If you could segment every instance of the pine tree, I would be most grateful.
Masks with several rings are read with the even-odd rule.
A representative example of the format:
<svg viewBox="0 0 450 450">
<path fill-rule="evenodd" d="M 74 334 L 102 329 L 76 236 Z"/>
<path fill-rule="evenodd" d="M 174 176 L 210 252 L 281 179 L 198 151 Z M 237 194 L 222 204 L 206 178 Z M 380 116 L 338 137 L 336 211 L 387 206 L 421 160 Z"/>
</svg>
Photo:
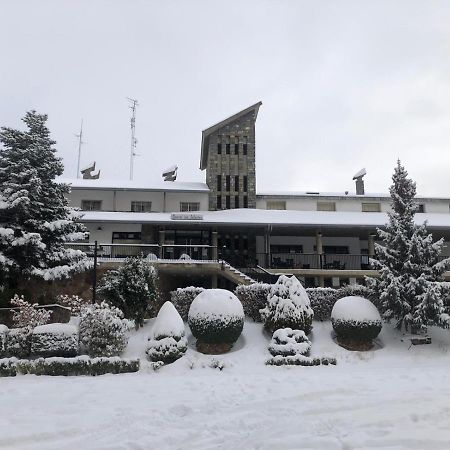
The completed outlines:
<svg viewBox="0 0 450 450">
<path fill-rule="evenodd" d="M 380 310 L 386 320 L 396 320 L 398 328 L 403 328 L 415 331 L 426 331 L 426 327 L 431 324 L 446 327 L 449 322 L 449 317 L 445 312 L 442 297 L 442 288 L 443 274 L 450 263 L 450 259 L 439 261 L 444 241 L 442 239 L 434 243 L 432 235 L 427 232 L 426 224 L 416 225 L 414 219 L 417 209 L 417 205 L 414 199 L 416 194 L 416 185 L 408 176 L 407 172 L 398 160 L 392 179 L 393 183 L 390 189 L 392 211 L 388 213 L 389 221 L 385 228 L 377 230 L 382 243 L 375 243 L 375 251 L 376 259 L 372 262 L 380 274 L 379 278 L 369 278 L 368 283 L 380 300 Z"/>
<path fill-rule="evenodd" d="M 3 146 L 0 152 L 0 284 L 6 284 L 13 288 L 19 278 L 35 276 L 50 280 L 69 277 L 74 272 L 86 270 L 91 265 L 83 252 L 65 248 L 64 243 L 84 238 L 86 234 L 84 226 L 76 220 L 80 217 L 75 211 L 68 207 L 68 202 L 65 196 L 69 191 L 69 185 L 56 182 L 55 178 L 63 174 L 63 165 L 61 159 L 56 156 L 55 143 L 50 137 L 50 132 L 46 126 L 47 116 L 31 111 L 26 114 L 23 120 L 27 127 L 26 131 L 2 127 L 0 134 L 0 141 Z"/>
</svg>

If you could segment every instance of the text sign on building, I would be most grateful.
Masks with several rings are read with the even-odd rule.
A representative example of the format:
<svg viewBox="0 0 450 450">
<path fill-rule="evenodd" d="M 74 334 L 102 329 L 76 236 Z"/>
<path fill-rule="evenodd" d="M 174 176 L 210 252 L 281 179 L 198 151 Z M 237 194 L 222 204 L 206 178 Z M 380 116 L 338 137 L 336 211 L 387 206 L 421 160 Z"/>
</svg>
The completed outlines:
<svg viewBox="0 0 450 450">
<path fill-rule="evenodd" d="M 174 220 L 203 220 L 203 215 L 199 214 L 185 213 L 172 213 L 171 215 L 171 219 Z"/>
</svg>

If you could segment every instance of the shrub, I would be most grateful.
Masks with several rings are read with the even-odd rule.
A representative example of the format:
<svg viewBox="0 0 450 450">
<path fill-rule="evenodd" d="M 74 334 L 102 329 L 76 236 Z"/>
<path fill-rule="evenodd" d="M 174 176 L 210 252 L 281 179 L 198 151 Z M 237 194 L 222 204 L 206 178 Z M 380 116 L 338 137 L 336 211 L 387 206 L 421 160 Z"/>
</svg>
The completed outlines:
<svg viewBox="0 0 450 450">
<path fill-rule="evenodd" d="M 204 288 L 190 286 L 192 287 L 178 288 L 174 291 L 170 292 L 171 297 L 171 301 L 174 306 L 184 321 L 188 321 L 188 315 L 189 309 L 193 301 L 200 293 L 204 291 Z"/>
<path fill-rule="evenodd" d="M 34 360 L 18 360 L 14 358 L 0 360 L 0 376 L 14 376 L 17 374 L 27 374 L 57 376 L 68 376 L 89 375 L 93 376 L 102 375 L 109 373 L 114 374 L 138 372 L 140 364 L 139 359 L 126 360 L 115 357 L 109 358 L 90 358 L 86 356 L 81 356 L 74 358 L 41 358 Z"/>
<path fill-rule="evenodd" d="M 53 356 L 72 357 L 77 355 L 78 351 L 78 331 L 76 326 L 67 324 L 48 324 L 34 328 L 31 339 L 31 354 L 34 356 L 38 356 L 49 357 Z"/>
<path fill-rule="evenodd" d="M 31 351 L 31 329 L 28 327 L 24 327 L 20 328 L 14 328 L 10 329 L 7 337 L 6 350 L 8 356 L 13 357 L 23 358 L 29 356 Z"/>
<path fill-rule="evenodd" d="M 232 293 L 226 290 L 220 289 L 207 289 L 200 293 L 194 300 L 191 305 L 188 316 L 188 321 L 192 334 L 201 342 L 209 344 L 233 344 L 238 338 L 243 330 L 244 322 L 244 313 L 242 305 L 236 296 Z"/>
<path fill-rule="evenodd" d="M 278 356 L 276 355 L 284 356 L 307 355 L 309 354 L 311 347 L 311 343 L 304 332 L 301 330 L 293 330 L 290 328 L 286 328 L 282 329 L 279 329 L 274 332 L 268 348 L 272 356 Z"/>
<path fill-rule="evenodd" d="M 239 285 L 235 290 L 235 294 L 242 303 L 245 315 L 257 322 L 262 322 L 260 310 L 266 306 L 268 294 L 272 285 L 263 283 L 255 283 L 250 285 Z"/>
<path fill-rule="evenodd" d="M 9 331 L 8 327 L 2 324 L 0 324 L 0 358 L 2 358 L 6 356 L 6 346 L 7 336 Z"/>
<path fill-rule="evenodd" d="M 18 297 L 17 293 L 11 300 L 11 304 L 19 309 L 14 311 L 12 319 L 15 328 L 19 328 L 26 327 L 33 328 L 40 325 L 43 325 L 49 322 L 51 314 L 51 311 L 46 310 L 42 308 L 37 308 L 38 304 L 32 304 L 26 301 L 23 296 Z"/>
<path fill-rule="evenodd" d="M 330 320 L 331 314 L 332 309 L 335 303 L 340 297 L 340 290 L 331 288 L 309 288 L 306 289 L 310 302 L 312 308 L 314 312 L 314 319 L 321 321 Z"/>
<path fill-rule="evenodd" d="M 108 271 L 105 275 L 99 287 L 99 292 L 109 303 L 118 308 L 124 313 L 124 317 L 135 321 L 136 327 L 142 326 L 146 310 L 149 309 L 153 316 L 156 312 L 156 308 L 158 295 L 157 290 L 157 272 L 153 265 L 144 259 L 136 257 L 132 257 L 125 260 L 124 264 L 117 269 Z"/>
<path fill-rule="evenodd" d="M 345 297 L 338 300 L 334 305 L 331 317 L 333 328 L 338 338 L 349 339 L 356 341 L 370 341 L 377 337 L 382 327 L 381 317 L 376 307 L 368 300 L 362 297 L 355 296 L 351 297 Z"/>
<path fill-rule="evenodd" d="M 289 277 L 281 275 L 276 283 L 271 288 L 266 307 L 260 311 L 264 321 L 265 327 L 268 331 L 273 332 L 280 328 L 289 328 L 303 330 L 307 335 L 310 331 L 314 314 L 310 306 L 308 295 L 298 279 L 295 276 Z"/>
<path fill-rule="evenodd" d="M 105 301 L 100 304 L 93 304 L 83 309 L 81 313 L 79 328 L 80 338 L 80 345 L 83 351 L 92 356 L 116 356 L 122 353 L 126 347 L 128 339 L 127 332 L 129 326 L 129 322 L 123 318 L 123 314 L 119 309 L 109 305 Z"/>
<path fill-rule="evenodd" d="M 61 305 L 70 308 L 72 314 L 70 315 L 79 316 L 83 307 L 87 305 L 89 302 L 81 297 L 74 295 L 68 295 L 64 294 L 57 297 L 57 302 Z"/>
<path fill-rule="evenodd" d="M 181 317 L 171 302 L 165 302 L 160 310 L 153 326 L 151 338 L 149 339 L 148 346 L 146 353 L 151 361 L 156 362 L 160 361 L 166 364 L 172 363 L 184 355 L 187 349 L 187 341 L 185 335 L 185 329 L 183 321 Z"/>
</svg>

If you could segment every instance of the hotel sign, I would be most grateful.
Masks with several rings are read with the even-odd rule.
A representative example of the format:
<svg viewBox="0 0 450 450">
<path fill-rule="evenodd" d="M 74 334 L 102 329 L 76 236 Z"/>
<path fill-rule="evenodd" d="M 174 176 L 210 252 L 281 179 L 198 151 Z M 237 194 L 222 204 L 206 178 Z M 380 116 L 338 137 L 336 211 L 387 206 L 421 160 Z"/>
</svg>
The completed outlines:
<svg viewBox="0 0 450 450">
<path fill-rule="evenodd" d="M 174 220 L 203 220 L 203 215 L 199 214 L 185 213 L 172 213 L 171 215 L 171 219 Z"/>
</svg>

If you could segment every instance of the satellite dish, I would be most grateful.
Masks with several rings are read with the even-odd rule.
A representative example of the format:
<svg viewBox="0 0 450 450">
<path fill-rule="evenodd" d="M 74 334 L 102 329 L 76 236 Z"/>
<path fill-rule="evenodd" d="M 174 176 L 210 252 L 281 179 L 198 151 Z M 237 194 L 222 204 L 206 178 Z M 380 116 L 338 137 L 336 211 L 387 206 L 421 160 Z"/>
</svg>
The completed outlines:
<svg viewBox="0 0 450 450">
<path fill-rule="evenodd" d="M 355 174 L 353 178 L 353 180 L 362 179 L 367 173 L 365 168 L 363 168 Z"/>
<path fill-rule="evenodd" d="M 174 165 L 165 170 L 162 174 L 162 176 L 164 179 L 164 181 L 175 181 L 177 177 L 177 173 L 178 167 L 177 165 Z"/>
</svg>

